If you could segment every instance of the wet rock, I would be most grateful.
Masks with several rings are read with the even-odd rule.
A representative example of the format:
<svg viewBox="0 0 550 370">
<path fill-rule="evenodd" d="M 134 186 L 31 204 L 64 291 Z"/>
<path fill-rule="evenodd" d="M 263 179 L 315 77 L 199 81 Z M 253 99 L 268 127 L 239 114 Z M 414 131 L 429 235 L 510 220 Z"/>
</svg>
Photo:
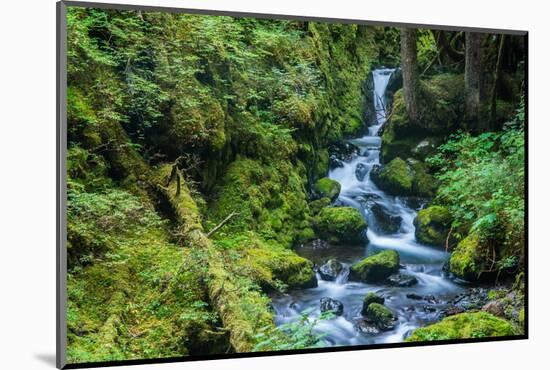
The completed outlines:
<svg viewBox="0 0 550 370">
<path fill-rule="evenodd" d="M 329 169 L 332 170 L 337 169 L 335 168 L 340 168 L 344 167 L 344 163 L 334 155 L 331 155 L 329 158 Z"/>
<path fill-rule="evenodd" d="M 501 301 L 490 301 L 490 302 L 486 304 L 482 307 L 482 311 L 483 311 L 487 312 L 496 316 L 505 317 L 506 317 L 505 308 L 506 310 L 506 308 L 505 304 Z"/>
<path fill-rule="evenodd" d="M 405 274 L 392 274 L 392 275 L 388 277 L 386 281 L 389 285 L 399 287 L 410 287 L 416 285 L 419 281 L 413 276 Z"/>
<path fill-rule="evenodd" d="M 356 167 L 355 172 L 356 177 L 359 181 L 363 181 L 365 177 L 368 172 L 368 167 L 364 164 L 362 163 L 358 163 Z"/>
<path fill-rule="evenodd" d="M 435 307 L 426 305 L 426 306 L 423 307 L 424 312 L 431 313 L 435 312 L 437 309 Z"/>
<path fill-rule="evenodd" d="M 350 280 L 360 281 L 369 283 L 382 281 L 399 270 L 399 255 L 396 251 L 390 250 L 385 250 L 378 253 L 367 257 L 361 261 L 356 263 L 351 266 L 349 276 Z"/>
<path fill-rule="evenodd" d="M 330 145 L 328 149 L 329 153 L 330 157 L 332 157 L 340 161 L 349 162 L 352 158 L 356 156 L 360 153 L 360 149 L 355 145 L 348 142 L 337 142 L 339 143 L 334 143 Z"/>
<path fill-rule="evenodd" d="M 451 300 L 448 303 L 463 310 L 464 311 L 476 309 L 480 309 L 489 301 L 488 294 L 488 289 L 484 288 L 472 288 L 467 291 L 456 296 Z"/>
<path fill-rule="evenodd" d="M 343 266 L 340 262 L 334 259 L 330 259 L 324 264 L 320 267 L 318 271 L 320 275 L 322 280 L 329 281 L 334 281 L 336 278 L 342 271 L 344 267 Z"/>
<path fill-rule="evenodd" d="M 388 234 L 397 232 L 400 229 L 402 221 L 402 217 L 390 215 L 386 209 L 381 205 L 379 203 L 375 203 L 371 208 L 371 212 L 375 219 L 379 230 L 384 233 Z"/>
<path fill-rule="evenodd" d="M 380 304 L 376 303 L 371 303 L 368 307 L 366 313 L 366 319 L 370 322 L 374 324 L 381 330 L 391 330 L 394 326 L 395 316 L 391 310 L 384 306 Z"/>
<path fill-rule="evenodd" d="M 328 297 L 324 297 L 320 299 L 320 308 L 321 312 L 330 312 L 334 314 L 335 315 L 339 316 L 343 314 L 344 307 L 343 303 L 337 300 Z"/>
<path fill-rule="evenodd" d="M 363 304 L 361 312 L 362 315 L 367 315 L 368 306 L 372 303 L 377 303 L 383 305 L 386 299 L 372 292 L 370 292 L 364 297 L 363 302 Z"/>
<path fill-rule="evenodd" d="M 376 335 L 380 333 L 380 329 L 373 323 L 366 320 L 361 320 L 356 323 L 356 327 L 359 332 L 363 334 L 370 335 Z"/>
<path fill-rule="evenodd" d="M 443 315 L 446 316 L 450 316 L 465 312 L 465 311 L 462 307 L 456 306 L 452 306 L 443 311 Z"/>
<path fill-rule="evenodd" d="M 422 300 L 423 298 L 422 296 L 415 293 L 410 293 L 405 295 L 407 296 L 406 297 L 410 299 L 417 300 Z"/>
<path fill-rule="evenodd" d="M 374 165 L 370 173 L 370 176 L 373 182 L 381 189 L 392 195 L 411 195 L 414 176 L 413 172 L 409 165 L 405 161 L 400 158 L 395 158 L 384 166 Z"/>
</svg>

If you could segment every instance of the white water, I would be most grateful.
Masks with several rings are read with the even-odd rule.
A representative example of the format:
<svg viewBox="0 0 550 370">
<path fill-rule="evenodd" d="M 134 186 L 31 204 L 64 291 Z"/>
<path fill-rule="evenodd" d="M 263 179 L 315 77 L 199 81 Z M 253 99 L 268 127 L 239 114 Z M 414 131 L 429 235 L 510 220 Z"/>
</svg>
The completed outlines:
<svg viewBox="0 0 550 370">
<path fill-rule="evenodd" d="M 333 319 L 319 321 L 315 327 L 318 332 L 325 333 L 325 345 L 348 345 L 378 343 L 392 343 L 402 341 L 411 330 L 437 320 L 440 311 L 447 307 L 445 301 L 459 293 L 464 289 L 445 277 L 442 272 L 442 265 L 449 256 L 442 250 L 423 245 L 415 241 L 413 221 L 417 212 L 406 205 L 405 199 L 388 195 L 379 189 L 370 179 L 370 172 L 375 164 L 380 164 L 380 151 L 381 139 L 378 133 L 386 120 L 386 106 L 385 91 L 394 69 L 381 69 L 373 71 L 374 91 L 374 104 L 376 112 L 376 122 L 372 122 L 368 129 L 368 135 L 349 141 L 360 148 L 360 154 L 329 172 L 329 177 L 341 183 L 341 192 L 337 202 L 341 204 L 357 208 L 365 218 L 369 226 L 367 233 L 369 242 L 364 246 L 359 248 L 343 245 L 330 247 L 322 251 L 310 251 L 308 257 L 314 259 L 320 265 L 330 258 L 335 258 L 345 263 L 346 268 L 334 282 L 322 281 L 318 275 L 318 287 L 290 292 L 285 295 L 273 297 L 273 305 L 276 311 L 275 320 L 278 325 L 298 320 L 302 311 L 310 309 L 309 319 L 314 320 L 320 316 L 319 301 L 322 297 L 329 297 L 341 301 L 344 305 L 344 315 Z M 398 251 L 404 266 L 399 272 L 417 277 L 418 285 L 406 288 L 392 287 L 382 284 L 366 284 L 347 281 L 348 268 L 351 263 L 384 249 L 392 249 Z M 357 330 L 356 325 L 361 319 L 362 298 L 370 291 L 376 292 L 386 298 L 385 305 L 393 311 L 398 319 L 394 329 L 374 335 L 364 334 Z M 402 217 L 400 229 L 396 233 L 386 234 L 380 233 L 370 209 L 375 202 L 386 209 L 389 215 Z M 438 299 L 438 303 L 428 305 L 425 301 L 406 298 L 407 293 L 413 293 L 424 296 L 433 295 Z M 368 172 L 361 182 L 355 173 L 358 164 L 366 166 Z"/>
</svg>

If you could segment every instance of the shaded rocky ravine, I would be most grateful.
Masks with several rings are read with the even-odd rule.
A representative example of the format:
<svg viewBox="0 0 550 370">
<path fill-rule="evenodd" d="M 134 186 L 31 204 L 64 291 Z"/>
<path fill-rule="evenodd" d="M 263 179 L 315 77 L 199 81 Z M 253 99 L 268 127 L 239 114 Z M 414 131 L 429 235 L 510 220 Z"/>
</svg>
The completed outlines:
<svg viewBox="0 0 550 370">
<path fill-rule="evenodd" d="M 338 198 L 333 203 L 338 206 L 349 206 L 358 209 L 368 225 L 367 241 L 358 245 L 344 244 L 334 245 L 319 240 L 297 248 L 297 252 L 313 261 L 319 267 L 323 266 L 317 274 L 318 286 L 314 288 L 289 291 L 272 297 L 276 324 L 280 325 L 298 320 L 302 312 L 307 311 L 311 321 L 321 316 L 321 310 L 335 309 L 339 314 L 330 320 L 320 320 L 315 327 L 317 331 L 324 333 L 325 345 L 348 345 L 402 342 L 413 329 L 438 321 L 448 313 L 453 313 L 456 299 L 465 293 L 467 289 L 448 278 L 443 271 L 443 266 L 449 255 L 442 249 L 424 245 L 416 240 L 413 221 L 418 211 L 409 206 L 420 204 L 404 197 L 391 196 L 378 188 L 371 180 L 370 173 L 373 167 L 380 164 L 380 140 L 379 132 L 386 119 L 386 88 L 394 69 L 379 69 L 373 71 L 375 120 L 369 127 L 367 135 L 350 140 L 349 144 L 358 148 L 358 154 L 333 159 L 329 177 L 339 183 L 341 188 Z M 397 251 L 401 259 L 397 271 L 388 278 L 375 283 L 366 283 L 348 280 L 350 266 L 366 257 L 387 249 Z M 363 311 L 363 300 L 370 291 L 383 299 L 383 305 L 370 307 L 371 316 L 367 315 L 367 306 Z M 386 312 L 382 312 L 384 306 L 393 313 L 393 318 Z M 383 322 L 376 322 L 376 315 L 384 317 Z"/>
</svg>

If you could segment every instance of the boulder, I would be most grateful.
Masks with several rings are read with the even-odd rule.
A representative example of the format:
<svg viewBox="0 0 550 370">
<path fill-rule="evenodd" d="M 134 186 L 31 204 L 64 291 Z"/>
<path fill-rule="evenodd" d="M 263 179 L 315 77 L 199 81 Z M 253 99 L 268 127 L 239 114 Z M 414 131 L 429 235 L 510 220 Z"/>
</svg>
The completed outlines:
<svg viewBox="0 0 550 370">
<path fill-rule="evenodd" d="M 393 328 L 394 324 L 395 317 L 392 311 L 383 305 L 378 303 L 371 303 L 367 308 L 365 317 L 371 322 L 375 324 L 380 330 L 389 330 Z"/>
<path fill-rule="evenodd" d="M 329 158 L 329 169 L 334 170 L 332 169 L 344 167 L 344 164 L 342 160 L 338 159 L 335 155 L 331 155 Z"/>
<path fill-rule="evenodd" d="M 387 234 L 396 233 L 400 229 L 402 221 L 402 217 L 390 215 L 386 209 L 381 205 L 379 203 L 375 203 L 370 210 L 376 222 L 376 224 L 379 230 L 380 231 Z"/>
<path fill-rule="evenodd" d="M 356 167 L 355 172 L 356 177 L 359 181 L 363 181 L 365 177 L 368 172 L 368 167 L 363 163 L 358 163 Z"/>
<path fill-rule="evenodd" d="M 425 244 L 443 247 L 445 246 L 447 237 L 452 223 L 452 215 L 447 208 L 440 206 L 430 206 L 430 207 L 420 210 L 417 215 L 414 221 L 415 231 L 415 236 L 418 241 Z"/>
<path fill-rule="evenodd" d="M 386 250 L 367 257 L 361 261 L 351 265 L 349 279 L 351 280 L 360 281 L 368 283 L 375 282 L 379 282 L 383 281 L 392 274 L 398 271 L 399 267 L 399 255 L 396 251 L 390 250 Z"/>
<path fill-rule="evenodd" d="M 443 340 L 506 336 L 515 335 L 514 327 L 508 322 L 483 311 L 471 313 L 459 313 L 445 318 L 440 322 L 421 328 L 415 330 L 410 337 L 406 338 L 406 342 Z"/>
<path fill-rule="evenodd" d="M 324 264 L 320 267 L 318 271 L 320 276 L 322 280 L 328 281 L 332 281 L 336 280 L 336 278 L 342 271 L 344 267 L 341 263 L 334 259 L 330 259 Z"/>
<path fill-rule="evenodd" d="M 415 276 L 404 274 L 391 274 L 386 280 L 387 284 L 391 286 L 402 287 L 410 287 L 415 285 L 419 282 L 418 281 Z"/>
<path fill-rule="evenodd" d="M 344 243 L 360 243 L 366 241 L 366 236 L 367 224 L 358 210 L 352 207 L 326 207 L 321 210 L 314 220 L 314 226 L 319 236 L 333 243 L 339 244 Z"/>
<path fill-rule="evenodd" d="M 324 197 L 329 198 L 332 202 L 337 198 L 340 192 L 341 188 L 340 184 L 336 181 L 326 177 L 317 181 L 314 185 L 313 189 L 316 195 L 319 199 Z"/>
<path fill-rule="evenodd" d="M 373 323 L 367 320 L 360 320 L 356 323 L 356 327 L 359 332 L 363 334 L 370 335 L 375 335 L 379 334 L 381 330 Z"/>
<path fill-rule="evenodd" d="M 373 182 L 381 189 L 392 195 L 408 195 L 412 194 L 412 190 L 414 175 L 413 171 L 405 161 L 400 158 L 395 158 L 385 166 L 375 165 L 370 172 L 370 176 Z"/>
<path fill-rule="evenodd" d="M 330 157 L 332 157 L 341 161 L 348 162 L 360 153 L 360 149 L 355 145 L 351 143 L 346 141 L 347 142 L 339 142 L 331 144 L 328 148 L 329 153 Z"/>
<path fill-rule="evenodd" d="M 480 239 L 478 233 L 470 233 L 467 237 L 460 241 L 456 248 L 452 252 L 449 262 L 449 271 L 456 276 L 466 280 L 473 281 L 477 280 L 480 276 L 481 271 L 483 271 L 483 257 L 478 255 L 478 251 L 482 249 L 480 245 Z"/>
<path fill-rule="evenodd" d="M 337 316 L 339 316 L 343 314 L 344 307 L 343 303 L 337 300 L 328 297 L 324 297 L 320 299 L 320 311 L 323 312 L 330 312 Z"/>
<path fill-rule="evenodd" d="M 364 298 L 361 313 L 362 315 L 366 315 L 367 313 L 368 306 L 372 303 L 384 304 L 385 300 L 386 299 L 372 292 L 369 292 Z"/>
</svg>

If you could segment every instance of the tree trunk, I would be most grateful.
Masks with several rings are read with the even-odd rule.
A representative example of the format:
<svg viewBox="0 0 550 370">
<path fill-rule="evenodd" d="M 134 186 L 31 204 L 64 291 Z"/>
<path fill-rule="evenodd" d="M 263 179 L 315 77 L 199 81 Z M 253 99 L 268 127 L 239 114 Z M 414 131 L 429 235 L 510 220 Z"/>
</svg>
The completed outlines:
<svg viewBox="0 0 550 370">
<path fill-rule="evenodd" d="M 506 35 L 501 35 L 499 44 L 498 49 L 497 57 L 494 74 L 493 85 L 491 91 L 491 118 L 490 120 L 492 127 L 491 127 L 494 131 L 496 128 L 496 107 L 497 91 L 501 73 L 503 58 L 503 53 L 504 47 L 506 40 Z"/>
<path fill-rule="evenodd" d="M 417 100 L 418 96 L 419 78 L 417 58 L 416 35 L 416 29 L 409 29 L 403 28 L 401 31 L 401 62 L 403 74 L 403 89 L 405 102 L 408 116 L 411 121 L 418 121 L 418 104 Z"/>
<path fill-rule="evenodd" d="M 482 57 L 482 51 L 481 44 L 482 34 L 479 33 L 467 32 L 466 36 L 465 77 L 465 92 L 466 118 L 469 123 L 474 123 L 479 121 L 481 97 L 481 79 Z"/>
</svg>

